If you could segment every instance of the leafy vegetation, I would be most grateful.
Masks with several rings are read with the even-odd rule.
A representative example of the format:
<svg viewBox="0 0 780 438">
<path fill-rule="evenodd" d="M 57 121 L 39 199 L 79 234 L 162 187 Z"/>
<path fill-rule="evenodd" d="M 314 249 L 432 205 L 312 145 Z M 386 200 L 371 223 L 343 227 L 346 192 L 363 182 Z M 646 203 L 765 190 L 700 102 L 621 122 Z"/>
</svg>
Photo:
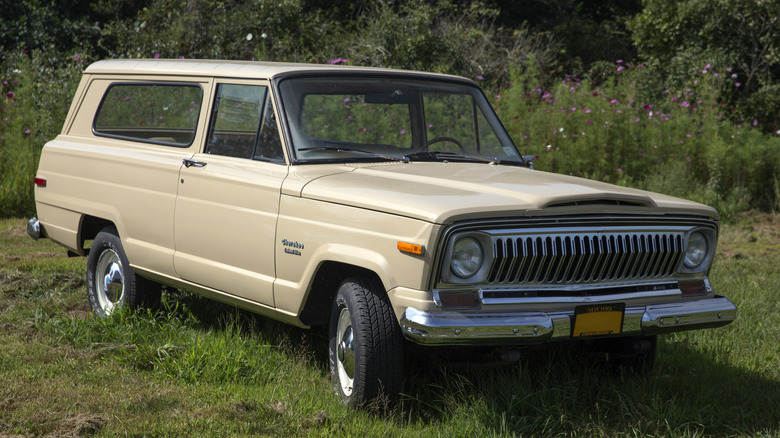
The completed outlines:
<svg viewBox="0 0 780 438">
<path fill-rule="evenodd" d="M 34 214 L 31 182 L 42 145 L 59 133 L 83 68 L 93 60 L 107 57 L 218 58 L 331 63 L 405 68 L 459 74 L 477 80 L 495 99 L 495 105 L 523 154 L 537 154 L 536 169 L 573 174 L 667 193 L 714 205 L 728 221 L 744 210 L 780 211 L 780 151 L 777 134 L 780 32 L 775 2 L 674 0 L 585 2 L 576 0 L 541 0 L 492 6 L 482 2 L 408 0 L 400 2 L 324 2 L 317 0 L 285 0 L 272 5 L 262 0 L 128 1 L 79 0 L 75 2 L 7 2 L 0 5 L 0 91 L 0 217 Z"/>
<path fill-rule="evenodd" d="M 89 310 L 84 283 L 85 260 L 66 257 L 60 248 L 47 240 L 34 242 L 25 235 L 23 219 L 0 219 L 0 389 L 0 435 L 81 436 L 381 436 L 668 436 L 673 437 L 780 436 L 780 412 L 773 407 L 780 389 L 780 308 L 775 298 L 780 282 L 780 238 L 778 216 L 751 214 L 724 228 L 711 278 L 714 286 L 732 299 L 739 308 L 739 319 L 727 327 L 661 336 L 656 367 L 647 375 L 613 374 L 580 354 L 562 350 L 524 350 L 519 363 L 496 368 L 465 368 L 443 362 L 410 364 L 400 406 L 391 408 L 377 404 L 375 413 L 350 410 L 339 404 L 329 381 L 325 333 L 294 328 L 175 290 L 166 290 L 161 308 L 118 312 L 106 319 L 94 318 Z"/>
</svg>

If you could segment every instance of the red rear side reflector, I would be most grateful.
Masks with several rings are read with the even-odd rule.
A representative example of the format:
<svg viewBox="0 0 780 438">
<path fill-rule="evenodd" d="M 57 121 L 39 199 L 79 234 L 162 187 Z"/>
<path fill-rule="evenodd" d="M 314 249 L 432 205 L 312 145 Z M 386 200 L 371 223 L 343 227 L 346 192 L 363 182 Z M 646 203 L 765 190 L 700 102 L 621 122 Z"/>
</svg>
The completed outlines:
<svg viewBox="0 0 780 438">
<path fill-rule="evenodd" d="M 35 177 L 34 180 L 35 185 L 39 187 L 46 187 L 47 183 L 46 179 L 37 177 Z"/>
</svg>

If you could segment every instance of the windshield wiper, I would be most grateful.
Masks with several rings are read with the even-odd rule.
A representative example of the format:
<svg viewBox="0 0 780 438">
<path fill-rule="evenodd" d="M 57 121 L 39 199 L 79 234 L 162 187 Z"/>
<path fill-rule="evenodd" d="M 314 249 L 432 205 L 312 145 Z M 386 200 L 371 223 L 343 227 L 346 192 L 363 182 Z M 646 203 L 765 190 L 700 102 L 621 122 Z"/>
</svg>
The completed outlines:
<svg viewBox="0 0 780 438">
<path fill-rule="evenodd" d="M 299 148 L 298 151 L 310 151 L 314 150 L 319 151 L 333 151 L 338 152 L 353 153 L 375 157 L 391 161 L 409 162 L 410 160 L 405 156 L 398 156 L 383 154 L 357 149 L 343 147 L 331 146 L 320 146 L 316 147 Z"/>
<path fill-rule="evenodd" d="M 422 161 L 429 160 L 450 161 L 477 162 L 484 162 L 496 165 L 502 162 L 497 158 L 491 158 L 479 156 L 467 155 L 459 154 L 450 152 L 428 151 L 419 151 L 404 155 L 405 158 L 411 161 Z"/>
</svg>

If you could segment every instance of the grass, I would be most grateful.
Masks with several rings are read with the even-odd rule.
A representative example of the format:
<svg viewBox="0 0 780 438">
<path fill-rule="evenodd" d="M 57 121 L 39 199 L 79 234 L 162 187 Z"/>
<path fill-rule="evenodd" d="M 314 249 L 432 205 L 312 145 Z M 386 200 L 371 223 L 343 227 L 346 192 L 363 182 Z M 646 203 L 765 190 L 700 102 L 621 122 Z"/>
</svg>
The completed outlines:
<svg viewBox="0 0 780 438">
<path fill-rule="evenodd" d="M 179 291 L 167 291 L 161 309 L 120 312 L 104 321 L 93 318 L 89 311 L 83 279 L 85 260 L 67 258 L 63 249 L 45 240 L 34 242 L 25 235 L 23 219 L 0 219 L 0 436 L 560 436 L 780 436 L 780 303 L 775 296 L 780 287 L 780 217 L 751 214 L 722 229 L 719 253 L 711 276 L 713 284 L 738 305 L 739 320 L 724 328 L 661 336 L 657 364 L 649 376 L 615 375 L 581 361 L 579 356 L 560 350 L 527 350 L 518 364 L 501 368 L 468 370 L 409 368 L 401 405 L 393 408 L 378 405 L 374 412 L 353 412 L 338 404 L 328 377 L 324 333 L 296 329 Z"/>
</svg>

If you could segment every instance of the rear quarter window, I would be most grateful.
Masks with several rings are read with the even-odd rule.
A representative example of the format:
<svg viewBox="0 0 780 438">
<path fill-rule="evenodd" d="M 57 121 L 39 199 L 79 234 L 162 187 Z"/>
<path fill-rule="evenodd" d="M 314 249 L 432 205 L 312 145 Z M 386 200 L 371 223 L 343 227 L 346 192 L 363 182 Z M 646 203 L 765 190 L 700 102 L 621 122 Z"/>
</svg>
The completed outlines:
<svg viewBox="0 0 780 438">
<path fill-rule="evenodd" d="M 117 83 L 109 86 L 101 102 L 93 123 L 93 134 L 101 136 L 183 147 L 189 146 L 194 139 L 203 95 L 203 89 L 198 84 L 178 83 Z"/>
</svg>

